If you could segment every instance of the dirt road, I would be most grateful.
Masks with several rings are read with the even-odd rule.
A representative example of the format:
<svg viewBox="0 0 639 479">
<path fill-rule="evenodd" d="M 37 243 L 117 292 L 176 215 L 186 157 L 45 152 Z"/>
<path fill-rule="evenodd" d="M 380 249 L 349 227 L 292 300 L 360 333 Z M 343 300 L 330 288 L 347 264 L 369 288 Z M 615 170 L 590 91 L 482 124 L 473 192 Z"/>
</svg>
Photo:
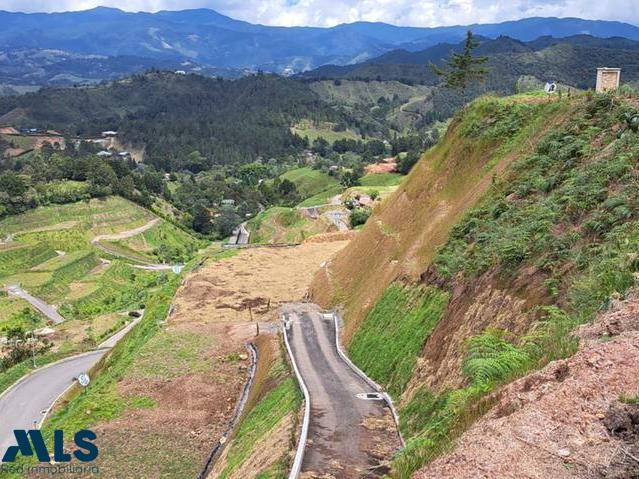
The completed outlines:
<svg viewBox="0 0 639 479">
<path fill-rule="evenodd" d="M 135 236 L 148 230 L 157 224 L 161 220 L 158 218 L 156 218 L 137 228 L 132 229 L 113 234 L 108 234 L 98 235 L 94 237 L 90 242 L 94 244 L 102 241 L 117 241 L 123 239 L 129 238 Z"/>
<path fill-rule="evenodd" d="M 283 306 L 282 312 L 288 325 L 287 332 L 293 355 L 310 394 L 311 415 L 308 439 L 300 477 L 305 478 L 336 477 L 348 479 L 381 477 L 388 472 L 388 463 L 395 449 L 399 447 L 399 441 L 392 416 L 384 400 L 366 397 L 376 392 L 342 360 L 336 349 L 336 333 L 332 315 L 324 316 L 316 305 L 297 303 Z"/>
<path fill-rule="evenodd" d="M 121 257 L 134 262 L 135 263 L 144 263 L 142 264 L 132 264 L 132 266 L 141 269 L 152 270 L 157 271 L 170 270 L 174 269 L 174 265 L 164 264 L 158 264 L 144 261 L 126 256 L 122 252 L 108 246 L 108 244 L 103 244 L 102 241 L 117 241 L 135 236 L 148 230 L 157 224 L 161 219 L 156 218 L 137 228 L 132 229 L 113 234 L 96 235 L 91 241 L 92 244 L 103 251 L 117 257 Z"/>
</svg>

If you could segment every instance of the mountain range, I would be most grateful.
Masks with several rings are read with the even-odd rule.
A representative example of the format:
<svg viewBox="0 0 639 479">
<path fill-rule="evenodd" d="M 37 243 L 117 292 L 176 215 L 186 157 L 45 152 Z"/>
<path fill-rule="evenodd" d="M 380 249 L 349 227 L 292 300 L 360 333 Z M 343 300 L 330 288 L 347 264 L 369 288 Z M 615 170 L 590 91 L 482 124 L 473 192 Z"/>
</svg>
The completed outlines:
<svg viewBox="0 0 639 479">
<path fill-rule="evenodd" d="M 99 7 L 91 10 L 59 13 L 24 13 L 0 11 L 0 83 L 31 84 L 54 84 L 77 83 L 107 79 L 150 68 L 180 69 L 230 77 L 242 75 L 247 71 L 261 70 L 285 74 L 299 73 L 329 64 L 346 65 L 363 62 L 397 49 L 413 53 L 442 43 L 457 44 L 469 28 L 476 34 L 488 38 L 496 38 L 503 35 L 522 41 L 532 41 L 543 35 L 559 38 L 585 34 L 600 38 L 619 37 L 639 41 L 639 28 L 626 23 L 565 18 L 532 18 L 493 24 L 424 28 L 395 26 L 383 23 L 358 22 L 329 28 L 264 26 L 236 20 L 209 9 L 133 13 L 111 8 Z"/>
</svg>

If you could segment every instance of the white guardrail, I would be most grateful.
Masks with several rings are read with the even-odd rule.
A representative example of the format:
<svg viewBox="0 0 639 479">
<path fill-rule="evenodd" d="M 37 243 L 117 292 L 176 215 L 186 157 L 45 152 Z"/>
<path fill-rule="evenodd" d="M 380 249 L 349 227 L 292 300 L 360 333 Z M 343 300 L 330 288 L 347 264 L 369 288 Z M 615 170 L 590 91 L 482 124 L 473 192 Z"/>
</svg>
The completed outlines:
<svg viewBox="0 0 639 479">
<path fill-rule="evenodd" d="M 339 317 L 338 313 L 334 312 L 332 314 L 334 320 L 335 330 L 335 341 L 337 352 L 342 359 L 354 372 L 364 380 L 383 397 L 389 408 L 393 416 L 395 422 L 398 435 L 402 447 L 405 447 L 405 443 L 400 430 L 399 417 L 392 400 L 389 394 L 378 384 L 369 377 L 357 366 L 356 366 L 344 352 L 341 346 L 339 337 L 340 333 L 339 322 Z"/>
<path fill-rule="evenodd" d="M 287 331 L 289 325 L 288 320 L 285 319 L 283 323 L 283 332 L 285 344 L 297 379 L 303 393 L 305 402 L 305 406 L 303 422 L 295 457 L 289 474 L 288 479 L 298 479 L 301 469 L 306 446 L 310 421 L 310 394 L 298 368 L 289 343 Z"/>
</svg>

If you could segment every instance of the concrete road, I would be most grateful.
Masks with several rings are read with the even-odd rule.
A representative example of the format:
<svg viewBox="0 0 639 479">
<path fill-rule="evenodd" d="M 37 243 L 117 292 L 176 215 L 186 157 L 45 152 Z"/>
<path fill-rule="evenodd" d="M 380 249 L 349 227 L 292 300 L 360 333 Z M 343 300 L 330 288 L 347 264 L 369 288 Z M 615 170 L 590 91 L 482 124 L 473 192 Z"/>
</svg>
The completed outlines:
<svg viewBox="0 0 639 479">
<path fill-rule="evenodd" d="M 324 214 L 328 219 L 330 221 L 337 227 L 339 231 L 347 231 L 350 229 L 347 221 L 348 215 L 346 212 L 340 211 L 334 210 L 336 211 L 328 211 Z"/>
<path fill-rule="evenodd" d="M 249 243 L 250 231 L 246 227 L 247 222 L 242 222 L 238 227 L 233 230 L 232 235 L 229 240 L 225 245 L 227 247 L 231 247 L 241 245 L 245 245 Z"/>
<path fill-rule="evenodd" d="M 289 321 L 288 336 L 293 355 L 310 394 L 311 416 L 307 446 L 302 465 L 302 478 L 322 477 L 357 478 L 380 477 L 388 472 L 388 463 L 394 450 L 399 447 L 399 440 L 391 413 L 383 400 L 373 400 L 357 396 L 375 392 L 368 383 L 355 373 L 338 355 L 335 342 L 336 334 L 332 315 L 325 317 L 316 305 L 290 304 L 283 308 L 284 319 Z"/>
<path fill-rule="evenodd" d="M 33 429 L 35 424 L 40 424 L 48 410 L 57 398 L 73 384 L 74 378 L 83 372 L 90 370 L 93 365 L 97 363 L 107 350 L 105 349 L 91 352 L 73 357 L 40 369 L 28 376 L 8 390 L 0 398 L 0 454 L 3 454 L 7 447 L 15 444 L 13 429 Z"/>
<path fill-rule="evenodd" d="M 29 302 L 33 306 L 44 315 L 50 319 L 54 324 L 58 324 L 66 320 L 60 315 L 54 307 L 31 295 L 20 287 L 19 285 L 7 285 L 7 290 L 10 295 L 22 298 Z"/>
</svg>

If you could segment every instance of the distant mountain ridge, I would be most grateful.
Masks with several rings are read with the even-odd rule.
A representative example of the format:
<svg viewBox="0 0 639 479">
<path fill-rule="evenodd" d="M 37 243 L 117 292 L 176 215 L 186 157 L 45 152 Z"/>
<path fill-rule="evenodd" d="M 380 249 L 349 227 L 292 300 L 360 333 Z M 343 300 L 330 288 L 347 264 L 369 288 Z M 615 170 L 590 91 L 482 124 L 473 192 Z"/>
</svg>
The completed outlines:
<svg viewBox="0 0 639 479">
<path fill-rule="evenodd" d="M 639 41 L 639 28 L 623 22 L 586 20 L 574 18 L 532 18 L 493 24 L 426 28 L 414 27 L 400 27 L 382 23 L 359 22 L 327 28 L 309 27 L 278 27 L 257 25 L 234 19 L 209 9 L 131 13 L 112 8 L 99 7 L 85 11 L 58 13 L 20 13 L 0 11 L 0 52 L 19 50 L 59 50 L 71 55 L 97 55 L 114 58 L 123 57 L 173 62 L 189 61 L 202 67 L 262 70 L 288 74 L 309 70 L 327 64 L 345 65 L 364 61 L 398 48 L 408 51 L 418 51 L 443 42 L 458 43 L 469 27 L 477 34 L 489 38 L 507 35 L 518 40 L 529 41 L 544 35 L 564 37 L 585 33 L 598 37 L 621 37 Z M 30 83 L 37 81 L 27 77 L 21 82 Z M 139 60 L 145 65 L 153 62 Z M 7 70 L 0 67 L 0 75 Z"/>
<path fill-rule="evenodd" d="M 473 54 L 490 57 L 489 63 L 503 81 L 509 72 L 519 75 L 534 75 L 541 79 L 554 79 L 579 88 L 594 87 L 594 69 L 599 66 L 623 66 L 623 76 L 626 81 L 639 82 L 639 41 L 620 37 L 598 38 L 590 35 L 580 34 L 562 38 L 543 36 L 530 41 L 523 41 L 506 36 L 500 36 L 494 39 L 477 36 L 479 45 Z M 434 85 L 440 82 L 428 64 L 441 62 L 453 52 L 460 52 L 463 48 L 463 42 L 455 43 L 441 43 L 419 51 L 396 49 L 360 63 L 345 65 L 327 65 L 299 74 L 302 78 L 317 79 L 399 80 L 409 83 L 418 83 Z"/>
</svg>

